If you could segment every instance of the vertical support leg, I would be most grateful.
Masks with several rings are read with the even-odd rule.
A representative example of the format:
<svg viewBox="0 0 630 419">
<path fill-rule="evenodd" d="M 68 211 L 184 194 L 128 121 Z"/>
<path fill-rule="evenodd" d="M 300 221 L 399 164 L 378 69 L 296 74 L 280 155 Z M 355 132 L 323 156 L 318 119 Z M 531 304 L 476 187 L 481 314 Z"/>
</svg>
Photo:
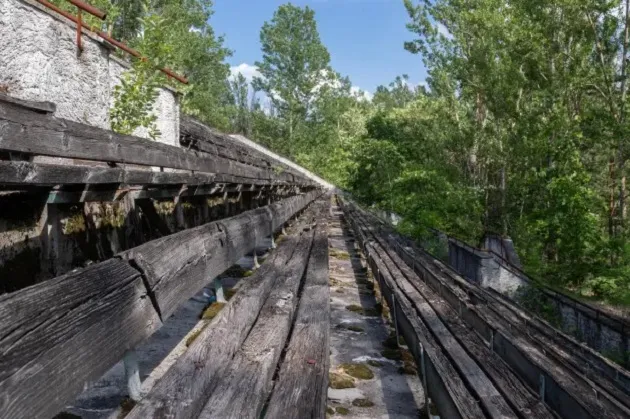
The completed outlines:
<svg viewBox="0 0 630 419">
<path fill-rule="evenodd" d="M 274 236 L 273 231 L 270 237 L 271 239 L 271 249 L 276 249 L 277 247 L 277 245 L 276 245 Z"/>
<path fill-rule="evenodd" d="M 127 387 L 130 398 L 135 401 L 139 401 L 142 397 L 141 392 L 141 383 L 139 373 L 139 367 L 137 354 L 135 350 L 130 350 L 125 353 L 123 361 L 124 362 L 125 374 L 127 382 Z"/>
<path fill-rule="evenodd" d="M 260 265 L 258 261 L 257 250 L 257 237 L 255 237 L 254 242 L 253 256 L 254 260 L 254 270 L 260 268 Z"/>
<path fill-rule="evenodd" d="M 391 314 L 392 312 L 393 321 L 395 330 L 396 342 L 397 347 L 400 347 L 399 340 L 399 331 L 397 322 L 396 309 L 395 295 L 393 293 L 392 295 L 392 306 L 390 309 Z"/>
<path fill-rule="evenodd" d="M 216 297 L 216 301 L 220 303 L 225 303 L 226 301 L 223 286 L 221 282 L 220 278 L 216 277 L 218 278 L 214 278 L 213 283 L 215 291 Z"/>
</svg>

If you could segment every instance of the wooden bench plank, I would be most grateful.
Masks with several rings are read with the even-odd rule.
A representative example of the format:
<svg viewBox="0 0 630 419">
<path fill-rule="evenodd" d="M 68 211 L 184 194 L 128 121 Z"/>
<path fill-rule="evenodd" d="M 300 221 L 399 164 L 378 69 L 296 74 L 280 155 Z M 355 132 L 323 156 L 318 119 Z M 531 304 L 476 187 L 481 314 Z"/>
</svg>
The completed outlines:
<svg viewBox="0 0 630 419">
<path fill-rule="evenodd" d="M 152 334 L 162 324 L 149 298 L 139 273 L 126 262 L 114 259 L 0 297 L 0 394 L 0 418 L 51 418 L 92 381 L 97 379 L 123 357 L 124 353 Z"/>
<path fill-rule="evenodd" d="M 253 328 L 222 377 L 218 381 L 213 390 L 198 419 L 258 419 L 271 390 L 272 378 L 289 334 L 297 303 L 300 284 L 308 261 L 313 235 L 312 231 L 301 233 L 301 238 L 293 254 L 287 263 L 281 270 L 275 286 L 265 303 Z"/>
<path fill-rule="evenodd" d="M 245 283 L 187 350 L 156 384 L 152 391 L 130 412 L 126 419 L 165 418 L 197 418 L 218 378 L 222 375 L 229 363 L 248 335 L 257 318 L 262 307 L 298 243 L 299 239 L 297 235 L 290 234 L 286 239 L 282 241 L 272 255 Z"/>
<path fill-rule="evenodd" d="M 271 170 L 265 170 L 221 157 L 190 151 L 153 141 L 131 136 L 117 134 L 110 131 L 66 120 L 24 109 L 12 104 L 0 102 L 0 149 L 34 154 L 122 163 L 128 163 L 216 173 L 224 173 L 243 177 L 261 179 L 272 179 L 277 178 Z"/>
<path fill-rule="evenodd" d="M 324 418 L 326 414 L 329 363 L 330 327 L 330 291 L 328 281 L 328 241 L 326 224 L 318 223 L 306 275 L 304 287 L 290 341 L 265 415 L 271 418 Z M 327 215 L 327 208 L 323 208 L 323 213 Z"/>
<path fill-rule="evenodd" d="M 122 253 L 121 257 L 130 261 L 143 273 L 154 296 L 163 319 L 168 318 L 182 302 L 188 299 L 206 284 L 208 280 L 222 273 L 255 247 L 256 243 L 271 234 L 274 229 L 283 224 L 294 214 L 303 208 L 317 196 L 318 192 L 312 192 L 307 194 L 290 197 L 269 206 L 245 212 L 234 217 L 210 223 L 155 240 Z"/>
</svg>

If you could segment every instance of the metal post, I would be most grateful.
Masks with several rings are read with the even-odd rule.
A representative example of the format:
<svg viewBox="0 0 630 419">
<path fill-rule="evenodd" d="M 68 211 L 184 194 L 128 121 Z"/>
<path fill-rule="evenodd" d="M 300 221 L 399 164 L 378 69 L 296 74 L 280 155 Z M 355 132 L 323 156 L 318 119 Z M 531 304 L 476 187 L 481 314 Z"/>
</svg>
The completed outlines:
<svg viewBox="0 0 630 419">
<path fill-rule="evenodd" d="M 254 248 L 253 252 L 254 264 L 254 270 L 255 270 L 261 267 L 258 261 L 257 250 L 257 237 L 255 237 L 254 240 Z"/>
<path fill-rule="evenodd" d="M 141 400 L 142 396 L 141 391 L 141 383 L 139 374 L 139 370 L 138 359 L 137 354 L 135 350 L 131 350 L 126 352 L 123 359 L 127 383 L 127 387 L 129 396 L 132 400 L 137 401 Z"/>
<path fill-rule="evenodd" d="M 220 303 L 225 303 L 226 301 L 223 286 L 219 277 L 215 277 L 213 281 L 214 289 L 215 289 L 216 301 Z"/>
<path fill-rule="evenodd" d="M 390 308 L 390 312 L 394 314 L 392 314 L 395 330 L 396 339 L 396 343 L 397 347 L 400 347 L 399 340 L 399 331 L 397 322 L 396 309 L 395 294 L 392 294 L 392 307 Z"/>
</svg>

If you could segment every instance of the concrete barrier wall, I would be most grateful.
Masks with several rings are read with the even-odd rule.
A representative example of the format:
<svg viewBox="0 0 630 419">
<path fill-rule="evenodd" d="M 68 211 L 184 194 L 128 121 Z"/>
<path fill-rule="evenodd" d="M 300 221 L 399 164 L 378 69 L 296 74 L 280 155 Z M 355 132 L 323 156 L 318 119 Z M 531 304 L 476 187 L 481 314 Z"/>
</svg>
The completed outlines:
<svg viewBox="0 0 630 419">
<path fill-rule="evenodd" d="M 54 102 L 57 107 L 55 116 L 103 128 L 110 129 L 109 110 L 113 102 L 113 89 L 119 82 L 121 74 L 128 68 L 127 64 L 115 57 L 113 48 L 99 39 L 96 35 L 83 33 L 83 51 L 79 55 L 76 43 L 76 27 L 74 23 L 31 0 L 0 0 L 0 83 L 0 87 L 14 97 L 29 100 Z M 171 145 L 179 145 L 179 100 L 178 93 L 163 87 L 153 108 L 157 118 L 157 126 L 161 133 L 159 141 Z M 138 129 L 133 134 L 148 139 L 147 130 Z"/>
<path fill-rule="evenodd" d="M 531 288 L 531 281 L 522 271 L 510 265 L 498 255 L 468 245 L 454 238 L 449 238 L 449 264 L 466 279 L 485 288 L 490 288 L 520 303 L 525 303 L 524 298 L 537 300 L 529 302 L 535 307 L 545 307 L 536 313 L 557 326 L 565 332 L 623 366 L 629 367 L 630 335 L 630 321 L 607 314 L 596 308 L 547 288 Z"/>
</svg>

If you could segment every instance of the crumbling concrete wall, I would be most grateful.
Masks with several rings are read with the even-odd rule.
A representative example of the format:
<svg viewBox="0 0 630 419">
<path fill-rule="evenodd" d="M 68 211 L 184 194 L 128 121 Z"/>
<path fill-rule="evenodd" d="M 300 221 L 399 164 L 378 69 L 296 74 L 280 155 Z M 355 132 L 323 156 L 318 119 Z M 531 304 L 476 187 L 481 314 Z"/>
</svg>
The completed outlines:
<svg viewBox="0 0 630 419">
<path fill-rule="evenodd" d="M 103 128 L 110 129 L 109 110 L 113 101 L 113 87 L 119 83 L 120 76 L 128 67 L 124 62 L 114 57 L 114 50 L 95 35 L 83 32 L 83 51 L 79 54 L 76 43 L 76 26 L 71 22 L 31 0 L 0 0 L 0 39 L 2 43 L 0 50 L 0 86 L 12 96 L 28 100 L 54 102 L 57 107 L 55 116 Z M 176 92 L 163 87 L 154 106 L 154 111 L 157 116 L 157 127 L 162 132 L 158 141 L 172 145 L 179 145 L 179 99 Z M 139 129 L 134 134 L 148 139 L 146 130 Z"/>
<path fill-rule="evenodd" d="M 630 323 L 621 319 L 604 314 L 595 308 L 569 297 L 545 288 L 539 288 L 532 286 L 530 279 L 521 271 L 512 266 L 504 259 L 490 252 L 472 247 L 454 238 L 449 238 L 449 264 L 465 278 L 485 288 L 491 288 L 515 300 L 572 336 L 623 366 L 629 366 L 630 346 Z"/>
</svg>

